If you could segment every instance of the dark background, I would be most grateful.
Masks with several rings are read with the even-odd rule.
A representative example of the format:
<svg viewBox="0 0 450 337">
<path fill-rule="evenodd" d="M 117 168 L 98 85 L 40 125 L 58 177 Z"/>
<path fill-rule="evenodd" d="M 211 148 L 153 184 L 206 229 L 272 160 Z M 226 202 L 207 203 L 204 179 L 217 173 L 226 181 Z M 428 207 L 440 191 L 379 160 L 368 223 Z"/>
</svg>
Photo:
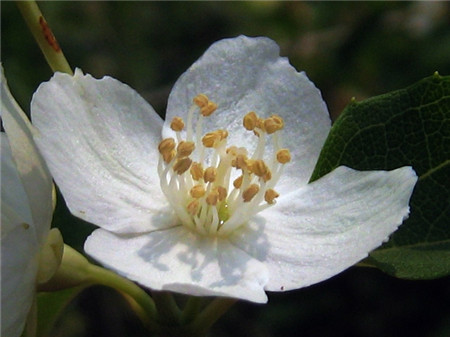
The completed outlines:
<svg viewBox="0 0 450 337">
<path fill-rule="evenodd" d="M 298 70 L 304 70 L 322 92 L 331 114 L 334 119 L 353 96 L 359 100 L 407 86 L 437 71 L 444 75 L 450 75 L 450 3 L 443 2 L 111 2 L 39 2 L 41 9 L 58 40 L 70 64 L 96 76 L 110 75 L 132 86 L 163 116 L 169 91 L 176 80 L 214 41 L 243 34 L 251 36 L 269 36 L 281 46 L 281 56 L 287 56 Z M 211 336 L 287 336 L 321 337 L 338 336 L 373 337 L 377 336 L 450 337 L 450 279 L 412 281 L 395 279 L 375 269 L 352 268 L 329 280 L 310 287 L 282 294 L 269 293 L 269 304 L 261 305 L 239 302 L 221 319 L 211 332 Z M 109 288 L 95 287 L 83 292 L 67 310 L 51 336 L 78 337 L 147 336 L 146 332 L 118 295 Z M 12 91 L 24 110 L 28 111 L 32 94 L 40 82 L 48 80 L 52 74 L 13 2 L 1 1 L 1 59 Z M 83 241 L 94 227 L 70 217 L 60 197 L 53 224 L 61 228 L 66 242 L 81 250 Z"/>
</svg>

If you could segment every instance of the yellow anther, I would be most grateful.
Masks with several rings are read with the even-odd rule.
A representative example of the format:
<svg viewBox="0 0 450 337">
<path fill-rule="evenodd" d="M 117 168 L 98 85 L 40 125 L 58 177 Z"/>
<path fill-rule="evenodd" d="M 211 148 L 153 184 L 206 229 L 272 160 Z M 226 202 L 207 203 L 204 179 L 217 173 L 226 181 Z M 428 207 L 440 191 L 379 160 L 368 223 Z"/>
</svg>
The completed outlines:
<svg viewBox="0 0 450 337">
<path fill-rule="evenodd" d="M 177 132 L 183 130 L 185 124 L 184 123 L 183 119 L 180 117 L 174 117 L 171 122 L 170 127 L 172 130 Z"/>
<path fill-rule="evenodd" d="M 275 121 L 279 126 L 280 124 L 282 129 L 284 126 L 284 121 L 282 117 L 276 114 L 274 114 L 270 117 L 275 120 Z"/>
<path fill-rule="evenodd" d="M 193 216 L 198 213 L 199 207 L 199 201 L 197 200 L 193 200 L 187 205 L 187 209 L 188 213 L 192 215 Z"/>
<path fill-rule="evenodd" d="M 224 140 L 228 136 L 228 132 L 226 130 L 220 129 L 212 132 L 209 132 L 203 136 L 202 140 L 202 144 L 206 147 L 209 148 L 213 148 L 219 145 L 220 141 Z"/>
<path fill-rule="evenodd" d="M 204 187 L 201 185 L 196 185 L 190 189 L 190 194 L 192 197 L 197 199 L 203 197 L 205 194 L 206 193 Z"/>
<path fill-rule="evenodd" d="M 243 120 L 243 124 L 244 128 L 250 131 L 254 129 L 256 127 L 258 119 L 258 117 L 255 112 L 251 111 L 244 116 Z"/>
<path fill-rule="evenodd" d="M 191 166 L 190 171 L 192 178 L 196 181 L 200 180 L 202 177 L 203 179 L 204 171 L 202 166 L 203 165 L 197 162 L 193 162 Z"/>
<path fill-rule="evenodd" d="M 200 108 L 201 114 L 205 117 L 207 117 L 211 115 L 217 108 L 217 104 L 211 101 L 207 101 L 209 102 L 204 106 Z"/>
<path fill-rule="evenodd" d="M 226 149 L 226 154 L 231 155 L 229 156 L 235 157 L 238 153 L 238 148 L 235 146 L 230 146 L 230 147 Z"/>
<path fill-rule="evenodd" d="M 269 170 L 260 178 L 262 178 L 264 182 L 265 182 L 269 181 L 272 177 L 272 174 L 270 170 Z"/>
<path fill-rule="evenodd" d="M 264 196 L 265 201 L 269 204 L 274 204 L 275 202 L 275 197 L 276 199 L 279 195 L 276 191 L 272 189 L 267 189 Z"/>
<path fill-rule="evenodd" d="M 242 195 L 244 202 L 248 202 L 252 200 L 255 195 L 259 192 L 259 186 L 256 184 L 251 184 L 243 193 Z"/>
<path fill-rule="evenodd" d="M 166 152 L 162 154 L 164 162 L 169 163 L 174 159 L 176 155 L 176 151 L 175 150 L 171 150 L 173 151 Z"/>
<path fill-rule="evenodd" d="M 226 188 L 222 186 L 218 186 L 217 189 L 217 190 L 219 197 L 219 201 L 222 201 L 226 199 L 227 195 L 227 190 Z"/>
<path fill-rule="evenodd" d="M 212 205 L 215 206 L 219 200 L 219 192 L 216 190 L 214 190 L 210 192 L 206 198 L 206 202 L 208 205 Z"/>
<path fill-rule="evenodd" d="M 161 141 L 158 146 L 159 153 L 163 156 L 163 160 L 167 163 L 168 163 L 174 158 L 176 154 L 175 147 L 176 146 L 175 142 L 173 138 L 166 138 Z"/>
<path fill-rule="evenodd" d="M 195 146 L 194 142 L 188 141 L 182 141 L 178 144 L 177 149 L 177 153 L 178 157 L 182 158 L 183 157 L 188 157 L 194 151 L 195 147 Z"/>
<path fill-rule="evenodd" d="M 220 137 L 216 131 L 212 132 L 210 132 L 204 135 L 202 139 L 202 142 L 205 147 L 209 148 L 213 148 L 216 144 L 220 138 Z"/>
<path fill-rule="evenodd" d="M 216 130 L 217 133 L 219 137 L 219 140 L 223 140 L 227 138 L 228 136 L 228 131 L 223 129 L 218 129 L 220 130 Z"/>
<path fill-rule="evenodd" d="M 240 176 L 233 181 L 233 186 L 237 189 L 239 189 L 241 187 L 243 179 L 243 175 Z"/>
<path fill-rule="evenodd" d="M 180 175 L 187 171 L 190 167 L 192 163 L 192 161 L 190 158 L 186 157 L 187 158 L 179 158 L 176 162 L 173 167 L 173 169 L 176 173 Z"/>
<path fill-rule="evenodd" d="M 164 139 L 159 143 L 158 148 L 159 152 L 162 154 L 165 152 L 170 151 L 175 149 L 175 140 L 172 138 L 167 138 L 165 139 Z"/>
<path fill-rule="evenodd" d="M 256 122 L 256 127 L 259 129 L 263 131 L 265 131 L 264 121 L 266 121 L 262 118 L 258 118 Z M 255 129 L 254 131 L 257 136 L 259 136 L 259 134 Z"/>
<path fill-rule="evenodd" d="M 195 96 L 193 100 L 193 103 L 197 105 L 197 106 L 201 108 L 207 106 L 208 102 L 209 102 L 209 98 L 204 94 L 200 94 L 196 96 Z"/>
<path fill-rule="evenodd" d="M 217 174 L 217 169 L 214 167 L 209 167 L 204 170 L 204 175 L 203 177 L 205 182 L 214 182 L 216 178 Z"/>
<path fill-rule="evenodd" d="M 280 116 L 276 115 L 272 115 L 272 116 L 264 120 L 264 127 L 267 133 L 270 134 L 271 134 L 282 129 L 284 127 L 284 123 L 282 118 Z"/>
<path fill-rule="evenodd" d="M 286 164 L 286 163 L 290 162 L 291 158 L 291 157 L 290 153 L 288 149 L 281 149 L 279 150 L 278 150 L 276 155 L 277 157 L 277 161 L 282 164 Z"/>
<path fill-rule="evenodd" d="M 255 160 L 251 159 L 248 159 L 245 161 L 246 167 L 249 173 L 253 173 L 252 168 L 254 164 Z"/>
<path fill-rule="evenodd" d="M 266 164 L 265 164 L 263 160 L 254 160 L 251 164 L 250 168 L 251 172 L 255 174 L 256 176 L 261 177 L 265 176 L 269 171 L 270 174 L 270 171 Z"/>
<path fill-rule="evenodd" d="M 248 159 L 246 155 L 242 154 L 238 154 L 234 160 L 232 162 L 232 167 L 234 167 L 237 169 L 241 169 L 243 170 L 248 169 Z"/>
</svg>

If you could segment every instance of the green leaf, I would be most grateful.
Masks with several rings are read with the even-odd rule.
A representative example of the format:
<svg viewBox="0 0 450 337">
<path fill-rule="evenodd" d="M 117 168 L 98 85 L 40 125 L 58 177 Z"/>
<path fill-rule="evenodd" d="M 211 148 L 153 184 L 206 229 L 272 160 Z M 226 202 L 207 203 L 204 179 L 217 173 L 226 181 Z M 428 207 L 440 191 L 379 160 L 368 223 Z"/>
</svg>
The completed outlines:
<svg viewBox="0 0 450 337">
<path fill-rule="evenodd" d="M 353 102 L 348 105 L 333 126 L 324 146 L 310 181 L 316 180 L 342 164 L 359 170 L 389 170 L 404 166 L 412 166 L 419 177 L 410 202 L 410 216 L 383 246 L 373 252 L 364 262 L 377 267 L 390 274 L 401 278 L 420 279 L 435 278 L 450 274 L 450 76 L 442 77 L 437 73 L 407 88 L 368 99 L 359 103 Z"/>
<path fill-rule="evenodd" d="M 49 335 L 55 323 L 65 308 L 81 291 L 85 289 L 85 286 L 79 286 L 54 292 L 42 292 L 38 293 L 37 298 L 38 313 L 37 320 L 37 337 L 45 337 Z"/>
</svg>

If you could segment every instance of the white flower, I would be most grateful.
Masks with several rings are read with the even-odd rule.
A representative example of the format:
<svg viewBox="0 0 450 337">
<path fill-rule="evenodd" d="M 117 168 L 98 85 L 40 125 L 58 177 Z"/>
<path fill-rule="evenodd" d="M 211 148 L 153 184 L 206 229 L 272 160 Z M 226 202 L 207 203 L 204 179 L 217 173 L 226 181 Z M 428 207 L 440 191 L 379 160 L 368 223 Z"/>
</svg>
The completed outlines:
<svg viewBox="0 0 450 337">
<path fill-rule="evenodd" d="M 12 97 L 1 69 L 1 111 L 2 123 L 7 133 L 1 132 L 1 271 L 2 278 L 1 301 L 1 335 L 11 337 L 21 336 L 23 330 L 34 299 L 37 284 L 46 282 L 53 275 L 59 264 L 62 253 L 62 239 L 58 230 L 49 231 L 53 212 L 52 201 L 52 180 L 47 168 L 35 145 L 32 137 L 31 126 L 26 116 Z"/>
<path fill-rule="evenodd" d="M 59 73 L 39 87 L 32 100 L 32 119 L 40 134 L 37 141 L 72 213 L 101 227 L 92 234 L 85 243 L 85 251 L 103 264 L 147 287 L 196 295 L 228 296 L 259 302 L 267 302 L 265 291 L 281 291 L 299 288 L 327 279 L 357 262 L 386 240 L 408 214 L 408 202 L 417 177 L 410 167 L 387 172 L 381 171 L 359 172 L 342 166 L 311 185 L 307 183 L 330 128 L 328 112 L 319 92 L 303 73 L 298 73 L 285 58 L 280 58 L 278 46 L 267 38 L 241 37 L 217 42 L 178 80 L 170 95 L 165 123 L 134 90 L 110 77 L 97 80 L 77 70 L 74 77 Z M 243 174 L 243 181 L 235 180 Z"/>
</svg>

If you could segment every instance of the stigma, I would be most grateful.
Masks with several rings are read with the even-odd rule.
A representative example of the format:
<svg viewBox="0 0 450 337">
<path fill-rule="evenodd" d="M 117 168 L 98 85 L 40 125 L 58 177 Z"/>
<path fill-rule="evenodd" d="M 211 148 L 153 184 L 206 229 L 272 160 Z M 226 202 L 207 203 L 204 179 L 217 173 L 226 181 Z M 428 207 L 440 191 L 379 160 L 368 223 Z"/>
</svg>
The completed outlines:
<svg viewBox="0 0 450 337">
<path fill-rule="evenodd" d="M 246 148 L 227 144 L 228 132 L 225 128 L 203 133 L 203 118 L 213 118 L 218 106 L 204 94 L 198 94 L 193 100 L 186 121 L 179 117 L 174 117 L 170 123 L 170 127 L 175 133 L 175 138 L 165 138 L 158 145 L 159 155 L 158 170 L 161 188 L 181 224 L 193 231 L 206 236 L 227 236 L 238 228 L 245 226 L 253 216 L 276 203 L 279 194 L 275 189 L 284 167 L 292 159 L 289 150 L 283 147 L 280 133 L 284 127 L 284 120 L 275 114 L 267 118 L 259 117 L 257 113 L 252 111 L 245 114 L 242 125 L 249 133 L 250 140 L 255 142 L 254 151 L 250 155 Z"/>
</svg>

